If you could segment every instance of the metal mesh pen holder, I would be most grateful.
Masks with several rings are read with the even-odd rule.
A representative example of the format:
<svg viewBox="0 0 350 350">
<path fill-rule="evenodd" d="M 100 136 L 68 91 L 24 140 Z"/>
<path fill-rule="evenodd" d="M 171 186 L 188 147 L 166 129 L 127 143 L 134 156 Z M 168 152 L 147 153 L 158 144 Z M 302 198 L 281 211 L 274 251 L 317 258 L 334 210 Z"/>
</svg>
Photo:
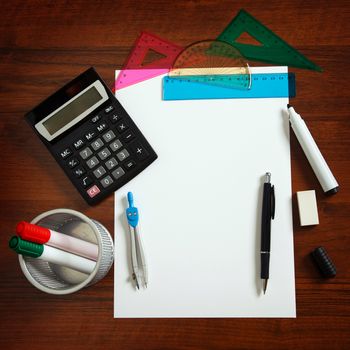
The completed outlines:
<svg viewBox="0 0 350 350">
<path fill-rule="evenodd" d="M 56 231 L 79 238 L 86 241 L 97 244 L 99 252 L 95 267 L 90 275 L 85 274 L 69 268 L 51 263 L 35 258 L 19 255 L 19 260 L 22 271 L 31 284 L 43 291 L 47 293 L 60 295 L 73 293 L 83 288 L 96 283 L 106 276 L 113 263 L 114 257 L 114 247 L 112 238 L 107 229 L 101 224 L 76 211 L 68 209 L 56 209 L 43 213 L 30 222 L 47 228 Z"/>
</svg>

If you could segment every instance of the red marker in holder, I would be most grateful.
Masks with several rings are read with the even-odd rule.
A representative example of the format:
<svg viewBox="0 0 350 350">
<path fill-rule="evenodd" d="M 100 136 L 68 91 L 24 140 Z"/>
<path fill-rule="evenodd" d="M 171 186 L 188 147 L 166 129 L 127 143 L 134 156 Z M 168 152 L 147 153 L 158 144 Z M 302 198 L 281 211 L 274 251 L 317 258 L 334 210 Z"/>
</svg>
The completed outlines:
<svg viewBox="0 0 350 350">
<path fill-rule="evenodd" d="M 41 244 L 45 244 L 80 256 L 85 257 L 94 261 L 97 261 L 98 257 L 98 245 L 93 243 L 82 240 L 66 234 L 61 233 L 36 225 L 26 222 L 22 221 L 17 224 L 16 229 L 16 233 L 24 240 L 33 242 Z"/>
</svg>

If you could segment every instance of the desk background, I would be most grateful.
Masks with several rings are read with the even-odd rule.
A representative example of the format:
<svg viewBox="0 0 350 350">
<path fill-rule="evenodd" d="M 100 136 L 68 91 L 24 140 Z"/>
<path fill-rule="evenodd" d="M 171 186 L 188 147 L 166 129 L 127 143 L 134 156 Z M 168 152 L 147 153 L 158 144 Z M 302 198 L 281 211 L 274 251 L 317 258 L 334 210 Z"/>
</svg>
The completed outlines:
<svg viewBox="0 0 350 350">
<path fill-rule="evenodd" d="M 350 269 L 349 265 L 350 163 L 350 84 L 350 3 L 346 1 L 218 1 L 205 0 L 199 1 L 13 1 L 1 4 L 0 39 L 0 140 L 1 159 L 0 182 L 1 244 L 0 267 L 0 344 L 3 349 L 99 349 L 256 349 L 260 348 L 291 349 L 299 348 L 318 349 L 345 349 L 350 347 Z M 216 37 L 240 8 L 244 8 L 292 45 L 325 69 L 323 73 L 292 69 L 297 75 L 297 97 L 291 101 L 304 118 L 341 186 L 339 193 L 332 197 L 325 197 L 294 135 L 291 139 L 293 192 L 316 188 L 319 212 L 320 226 L 301 228 L 298 223 L 296 199 L 293 195 L 293 206 L 297 308 L 297 319 L 113 319 L 113 270 L 99 284 L 73 295 L 57 297 L 45 294 L 31 286 L 22 274 L 15 255 L 7 248 L 7 240 L 13 233 L 16 222 L 30 219 L 42 212 L 53 208 L 66 207 L 81 211 L 104 224 L 113 233 L 113 195 L 95 208 L 87 207 L 48 152 L 23 119 L 23 115 L 43 99 L 90 66 L 95 66 L 107 83 L 112 84 L 115 69 L 121 67 L 140 30 L 147 30 L 184 46 L 198 40 Z M 338 268 L 337 278 L 329 281 L 321 280 L 308 254 L 319 245 L 325 246 Z"/>
</svg>

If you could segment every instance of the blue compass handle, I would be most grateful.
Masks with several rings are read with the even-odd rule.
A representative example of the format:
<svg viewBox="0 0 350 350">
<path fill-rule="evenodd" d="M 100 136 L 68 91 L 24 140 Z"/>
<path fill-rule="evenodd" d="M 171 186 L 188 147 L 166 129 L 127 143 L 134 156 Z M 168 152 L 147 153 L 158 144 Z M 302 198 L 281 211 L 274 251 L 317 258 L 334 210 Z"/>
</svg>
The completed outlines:
<svg viewBox="0 0 350 350">
<path fill-rule="evenodd" d="M 132 192 L 128 192 L 127 196 L 129 204 L 129 206 L 126 210 L 126 214 L 128 222 L 129 225 L 135 228 L 136 227 L 138 223 L 139 217 L 138 209 L 135 207 L 134 206 L 133 200 L 133 196 Z"/>
<path fill-rule="evenodd" d="M 134 206 L 133 201 L 133 196 L 132 192 L 128 192 L 127 196 L 129 205 L 129 207 L 133 207 Z"/>
</svg>

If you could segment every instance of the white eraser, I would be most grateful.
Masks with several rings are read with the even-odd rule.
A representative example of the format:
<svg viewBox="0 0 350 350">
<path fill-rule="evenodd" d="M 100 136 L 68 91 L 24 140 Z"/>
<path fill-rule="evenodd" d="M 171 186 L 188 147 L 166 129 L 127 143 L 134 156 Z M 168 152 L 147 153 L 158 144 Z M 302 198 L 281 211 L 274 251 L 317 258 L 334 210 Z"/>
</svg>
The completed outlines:
<svg viewBox="0 0 350 350">
<path fill-rule="evenodd" d="M 297 197 L 299 212 L 300 222 L 300 226 L 315 225 L 319 224 L 318 212 L 317 208 L 316 195 L 315 190 L 309 190 L 307 191 L 303 191 L 297 192 Z"/>
</svg>

